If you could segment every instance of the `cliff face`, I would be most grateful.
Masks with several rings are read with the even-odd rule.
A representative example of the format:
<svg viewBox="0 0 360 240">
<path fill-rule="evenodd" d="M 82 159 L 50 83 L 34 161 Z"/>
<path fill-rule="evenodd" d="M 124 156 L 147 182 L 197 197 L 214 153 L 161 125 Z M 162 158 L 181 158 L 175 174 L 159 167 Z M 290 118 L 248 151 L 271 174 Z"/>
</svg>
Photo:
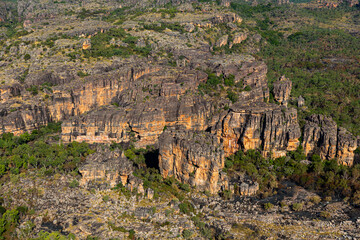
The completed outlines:
<svg viewBox="0 0 360 240">
<path fill-rule="evenodd" d="M 169 177 L 173 176 L 182 182 L 198 188 L 202 190 L 208 190 L 212 193 L 218 192 L 222 186 L 226 186 L 225 174 L 221 174 L 221 171 L 224 167 L 225 156 L 222 145 L 218 143 L 217 138 L 212 134 L 205 132 L 178 132 L 174 133 L 170 132 L 166 132 L 161 135 L 159 142 L 159 166 L 163 177 Z"/>
<path fill-rule="evenodd" d="M 205 80 L 204 75 L 196 71 L 192 71 L 184 72 L 174 77 L 169 77 L 162 75 L 166 73 L 160 71 L 137 81 L 128 82 L 128 87 L 118 92 L 112 101 L 115 106 L 99 109 L 89 112 L 85 115 L 73 118 L 63 123 L 63 140 L 68 141 L 109 142 L 113 141 L 120 142 L 129 141 L 131 138 L 136 140 L 136 146 L 143 147 L 156 143 L 160 134 L 163 132 L 164 128 L 204 130 L 206 127 L 207 116 L 212 112 L 213 107 L 203 99 L 186 94 L 191 88 L 196 88 L 199 83 Z"/>
<path fill-rule="evenodd" d="M 320 157 L 324 159 L 329 159 L 338 158 L 339 163 L 350 166 L 353 165 L 355 155 L 354 151 L 357 149 L 358 145 L 357 139 L 351 134 L 343 128 L 337 126 L 337 125 L 331 118 L 320 115 L 313 115 L 308 118 L 304 127 L 303 140 L 303 146 L 306 154 L 308 155 L 314 153 L 320 154 Z"/>
<path fill-rule="evenodd" d="M 71 82 L 71 80 L 62 80 L 62 85 L 53 87 L 52 93 L 48 92 L 48 98 L 44 101 L 42 97 L 37 96 L 33 97 L 23 87 L 16 84 L 5 87 L 0 90 L 2 104 L 1 124 L 2 132 L 13 132 L 15 135 L 38 128 L 39 126 L 44 125 L 51 121 L 61 121 L 67 119 L 72 116 L 77 116 L 101 106 L 108 105 L 115 99 L 119 92 L 130 87 L 132 82 L 145 75 L 158 70 L 156 67 L 138 65 L 138 67 L 123 66 L 121 70 L 112 73 L 108 75 L 97 75 L 82 79 L 75 80 Z M 47 77 L 43 81 L 44 75 L 40 74 L 36 79 L 32 78 L 31 83 L 43 84 L 45 82 L 49 83 L 49 79 L 55 81 L 54 84 L 60 83 L 54 80 L 58 77 Z"/>
<path fill-rule="evenodd" d="M 299 138 L 301 135 L 300 128 L 297 122 L 297 113 L 295 109 L 280 108 L 280 106 L 262 103 L 257 103 L 246 106 L 240 105 L 234 105 L 226 116 L 217 124 L 216 129 L 217 135 L 224 143 L 224 150 L 227 156 L 232 154 L 241 149 L 245 150 L 254 149 L 261 149 L 266 157 L 271 154 L 274 157 L 284 156 L 286 152 L 295 150 L 299 145 Z"/>
<path fill-rule="evenodd" d="M 242 81 L 245 86 L 250 86 L 251 90 L 238 92 L 239 100 L 233 105 L 229 100 L 199 94 L 197 89 L 200 83 L 206 82 L 208 74 L 190 67 L 176 68 L 162 65 L 130 64 L 117 65 L 119 69 L 83 78 L 65 79 L 47 74 L 40 75 L 38 79 L 33 77 L 26 80 L 30 83 L 43 83 L 51 80 L 60 85 L 54 87 L 45 101 L 42 96 L 33 96 L 20 85 L 14 85 L 1 88 L 1 99 L 2 103 L 1 118 L 2 131 L 18 134 L 35 129 L 52 121 L 62 120 L 62 138 L 63 142 L 84 141 L 91 143 L 132 142 L 138 147 L 156 144 L 160 145 L 160 169 L 163 176 L 174 176 L 181 181 L 214 192 L 230 186 L 219 182 L 226 180 L 220 175 L 224 158 L 240 150 L 258 149 L 266 156 L 278 157 L 285 156 L 287 151 L 293 151 L 299 146 L 301 133 L 298 123 L 296 110 L 274 104 L 266 103 L 269 93 L 266 81 L 267 66 L 261 62 L 249 61 L 238 64 L 219 59 L 212 59 L 205 64 L 214 69 L 217 74 L 227 76 L 234 75 L 234 82 Z M 321 116 L 311 116 L 304 127 L 304 140 L 303 144 L 306 154 L 320 153 L 323 159 L 338 158 L 340 163 L 348 165 L 353 164 L 357 142 L 353 136 L 335 124 L 332 120 Z M 288 101 L 291 89 L 291 83 L 284 79 L 274 86 L 276 99 L 284 105 Z M 196 140 L 186 137 L 200 131 L 204 134 L 204 141 Z M 96 174 L 107 178 L 101 169 L 101 173 L 84 172 L 85 178 L 93 178 Z M 209 141 L 220 150 L 213 151 L 208 145 Z M 161 136 L 165 130 L 167 136 Z M 252 190 L 245 194 L 254 194 Z M 231 106 L 227 111 L 225 106 Z"/>
</svg>

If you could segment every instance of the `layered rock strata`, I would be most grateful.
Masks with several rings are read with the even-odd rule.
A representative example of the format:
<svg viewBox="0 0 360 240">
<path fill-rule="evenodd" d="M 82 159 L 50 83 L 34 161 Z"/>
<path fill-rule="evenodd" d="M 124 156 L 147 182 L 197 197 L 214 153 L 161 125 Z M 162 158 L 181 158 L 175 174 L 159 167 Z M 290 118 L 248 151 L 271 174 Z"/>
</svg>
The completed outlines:
<svg viewBox="0 0 360 240">
<path fill-rule="evenodd" d="M 3 103 L 1 107 L 1 129 L 2 133 L 11 132 L 15 134 L 20 134 L 24 132 L 33 130 L 52 121 L 61 121 L 67 119 L 72 116 L 77 116 L 101 106 L 108 105 L 118 96 L 119 92 L 134 87 L 131 83 L 145 75 L 158 70 L 157 66 L 139 65 L 132 67 L 125 65 L 119 70 L 107 75 L 97 75 L 85 78 L 84 80 L 75 80 L 66 85 L 60 85 L 52 88 L 52 92 L 47 94 L 48 98 L 44 100 L 43 98 L 37 96 L 33 97 L 23 87 L 16 84 L 10 86 L 4 87 L 0 90 L 1 98 Z M 47 79 L 57 79 L 56 77 L 46 78 Z M 40 80 L 40 84 L 44 83 Z"/>
</svg>

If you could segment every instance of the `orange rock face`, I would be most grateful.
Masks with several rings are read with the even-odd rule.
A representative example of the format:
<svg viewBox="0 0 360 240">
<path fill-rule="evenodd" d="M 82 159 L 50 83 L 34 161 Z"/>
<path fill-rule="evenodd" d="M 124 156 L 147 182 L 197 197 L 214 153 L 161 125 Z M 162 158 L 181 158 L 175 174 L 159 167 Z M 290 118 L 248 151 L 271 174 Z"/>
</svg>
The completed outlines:
<svg viewBox="0 0 360 240">
<path fill-rule="evenodd" d="M 82 49 L 85 50 L 87 50 L 91 48 L 91 43 L 89 39 L 87 39 L 83 42 L 82 47 Z"/>
<path fill-rule="evenodd" d="M 283 111 L 279 106 L 262 103 L 263 104 L 255 104 L 247 106 L 234 106 L 224 118 L 218 126 L 216 131 L 218 138 L 223 141 L 225 154 L 228 156 L 236 152 L 240 149 L 246 150 L 253 149 L 258 149 L 262 151 L 264 156 L 269 156 L 270 154 L 274 157 L 284 156 L 286 152 L 295 150 L 299 145 L 300 129 L 297 120 L 297 114 L 296 110 L 283 108 Z"/>
<path fill-rule="evenodd" d="M 307 155 L 310 155 L 314 153 L 319 154 L 322 159 L 332 159 L 337 158 L 339 163 L 350 166 L 353 165 L 354 160 L 355 156 L 355 151 L 358 146 L 357 139 L 351 134 L 343 128 L 338 127 L 337 125 L 331 118 L 320 115 L 313 115 L 308 118 L 304 127 L 304 134 L 303 144 L 304 150 Z"/>
<path fill-rule="evenodd" d="M 159 163 L 161 174 L 165 177 L 173 176 L 182 182 L 203 190 L 207 190 L 213 193 L 218 192 L 222 186 L 225 186 L 224 175 L 221 171 L 224 166 L 224 153 L 221 144 L 217 143 L 217 138 L 209 133 L 201 132 L 178 132 L 174 133 L 170 132 L 166 132 L 160 137 Z"/>
</svg>

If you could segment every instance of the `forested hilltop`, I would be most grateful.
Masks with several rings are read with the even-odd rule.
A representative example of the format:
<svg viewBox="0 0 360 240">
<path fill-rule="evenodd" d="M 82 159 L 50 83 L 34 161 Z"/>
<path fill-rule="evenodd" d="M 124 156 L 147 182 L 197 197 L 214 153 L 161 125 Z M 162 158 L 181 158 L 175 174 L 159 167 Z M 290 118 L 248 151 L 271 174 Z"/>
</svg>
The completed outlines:
<svg viewBox="0 0 360 240">
<path fill-rule="evenodd" d="M 288 239 L 360 239 L 360 4 L 355 0 L 288 1 L 190 0 L 82 0 L 3 0 L 0 4 L 0 239 L 261 239 L 265 238 Z"/>
</svg>

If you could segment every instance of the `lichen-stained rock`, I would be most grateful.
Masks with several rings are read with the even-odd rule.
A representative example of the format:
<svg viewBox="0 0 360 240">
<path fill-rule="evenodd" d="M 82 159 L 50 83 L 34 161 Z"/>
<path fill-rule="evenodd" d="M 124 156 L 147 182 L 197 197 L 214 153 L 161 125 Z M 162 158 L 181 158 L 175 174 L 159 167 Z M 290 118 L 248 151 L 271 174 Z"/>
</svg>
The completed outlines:
<svg viewBox="0 0 360 240">
<path fill-rule="evenodd" d="M 53 119 L 60 120 L 66 119 L 72 116 L 80 115 L 97 107 L 98 107 L 110 104 L 115 97 L 122 91 L 129 88 L 132 82 L 147 74 L 155 72 L 159 69 L 155 66 L 149 66 L 145 64 L 139 64 L 136 66 L 123 66 L 121 70 L 115 72 L 110 74 L 104 74 L 86 77 L 85 82 L 81 81 L 74 82 L 69 86 L 63 86 L 59 88 L 54 88 L 53 103 L 49 106 Z"/>
<path fill-rule="evenodd" d="M 304 106 L 305 104 L 305 99 L 301 96 L 299 96 L 297 100 L 297 106 L 300 108 Z"/>
<path fill-rule="evenodd" d="M 354 162 L 355 158 L 355 151 L 358 147 L 357 139 L 349 132 L 344 128 L 340 127 L 339 126 L 337 135 L 338 139 L 337 144 L 337 150 L 336 155 L 340 163 L 348 166 L 352 166 Z"/>
<path fill-rule="evenodd" d="M 242 22 L 242 18 L 237 15 L 238 14 L 232 13 L 224 13 L 226 14 L 221 14 L 217 15 L 210 19 L 210 21 L 214 24 L 229 23 L 240 23 Z"/>
<path fill-rule="evenodd" d="M 279 106 L 273 104 L 259 103 L 252 103 L 254 104 L 245 105 L 237 104 L 232 107 L 224 118 L 217 124 L 216 129 L 218 137 L 223 140 L 224 149 L 226 156 L 230 155 L 241 149 L 246 151 L 250 149 L 260 149 L 266 157 L 271 153 L 273 157 L 285 156 L 286 152 L 295 150 L 299 145 L 299 139 L 301 135 L 300 128 L 297 121 L 297 113 L 295 109 L 280 108 Z"/>
<path fill-rule="evenodd" d="M 218 143 L 217 137 L 207 132 L 178 132 L 174 133 L 166 131 L 161 136 L 159 140 L 159 165 L 161 173 L 163 177 L 169 177 L 173 176 L 180 181 L 197 187 L 198 189 L 210 191 L 212 193 L 218 192 L 224 184 L 223 177 L 221 171 L 224 166 L 224 161 L 225 157 L 222 144 Z"/>
<path fill-rule="evenodd" d="M 275 100 L 282 105 L 287 107 L 288 102 L 291 92 L 292 86 L 292 82 L 284 76 L 282 76 L 278 81 L 274 83 L 274 87 L 273 91 Z"/>
<path fill-rule="evenodd" d="M 221 47 L 227 45 L 228 41 L 228 35 L 223 35 L 225 36 L 220 37 L 216 43 L 217 48 L 218 47 Z"/>
<path fill-rule="evenodd" d="M 80 167 L 79 171 L 82 176 L 80 183 L 83 186 L 87 186 L 97 182 L 102 183 L 107 183 L 111 187 L 115 186 L 121 182 L 125 187 L 128 182 L 129 175 L 132 174 L 133 168 L 132 164 L 125 156 L 125 155 L 118 150 L 111 151 L 106 147 L 102 148 L 98 146 L 97 152 L 87 157 L 86 162 L 84 166 Z"/>
<path fill-rule="evenodd" d="M 91 40 L 89 39 L 85 39 L 82 44 L 82 48 L 83 50 L 87 50 L 91 48 Z"/>
<path fill-rule="evenodd" d="M 1 86 L 0 89 L 0 102 L 5 102 L 11 98 L 14 97 L 16 97 L 22 94 L 20 93 L 25 90 L 24 87 L 19 84 L 11 84 L 13 85 L 8 86 L 10 85 Z"/>
<path fill-rule="evenodd" d="M 237 192 L 238 191 L 240 195 L 245 196 L 252 196 L 256 195 L 256 194 L 259 189 L 259 184 L 256 182 L 242 182 L 238 188 Z"/>
<path fill-rule="evenodd" d="M 13 132 L 16 136 L 27 131 L 31 131 L 51 121 L 61 121 L 67 119 L 72 116 L 77 116 L 101 106 L 108 105 L 118 96 L 121 91 L 134 87 L 132 83 L 145 75 L 159 70 L 158 66 L 151 66 L 144 64 L 139 64 L 130 66 L 125 63 L 120 70 L 114 71 L 108 74 L 95 75 L 79 80 L 71 81 L 74 76 L 69 76 L 64 79 L 63 76 L 59 76 L 49 72 L 36 74 L 29 74 L 28 79 L 24 82 L 28 85 L 48 83 L 53 84 L 62 84 L 52 88 L 52 92 L 45 101 L 37 96 L 31 96 L 20 84 L 14 84 L 10 86 L 3 86 L 0 90 L 0 94 L 2 105 L 2 112 L 0 120 L 0 126 L 3 133 L 8 132 Z"/>
<path fill-rule="evenodd" d="M 312 115 L 308 117 L 303 131 L 303 144 L 304 150 L 307 155 L 310 155 L 314 153 L 319 154 L 322 159 L 329 159 L 338 158 L 339 163 L 350 166 L 353 165 L 355 155 L 354 151 L 358 148 L 357 140 L 355 137 L 343 128 L 338 127 L 336 123 L 329 117 L 321 115 Z"/>
<path fill-rule="evenodd" d="M 0 121 L 1 133 L 6 133 L 10 132 L 14 134 L 14 135 L 18 135 L 23 133 L 29 129 L 36 129 L 53 121 L 50 113 L 48 108 L 44 104 L 34 105 L 29 104 L 27 105 L 23 105 L 18 108 L 12 108 L 9 110 L 5 108 L 0 110 Z"/>
<path fill-rule="evenodd" d="M 232 48 L 233 45 L 238 44 L 239 44 L 247 39 L 248 35 L 247 33 L 243 32 L 239 33 L 236 33 L 233 38 L 232 42 L 230 43 L 229 48 Z"/>
<path fill-rule="evenodd" d="M 269 97 L 269 92 L 267 84 L 267 66 L 264 62 L 256 61 L 244 61 L 234 56 L 228 56 L 226 60 L 220 59 L 216 59 L 211 61 L 210 68 L 215 69 L 216 73 L 219 75 L 223 74 L 226 78 L 233 74 L 236 83 L 242 81 L 244 86 L 249 86 L 252 90 L 248 92 L 244 91 L 239 94 L 239 101 L 244 102 L 252 102 L 256 101 L 261 102 Z"/>
<path fill-rule="evenodd" d="M 331 159 L 336 157 L 337 147 L 337 125 L 331 118 L 321 115 L 313 115 L 308 117 L 306 123 L 304 127 L 303 146 L 306 154 L 315 153 L 319 154 L 321 158 L 326 159 Z"/>
</svg>

